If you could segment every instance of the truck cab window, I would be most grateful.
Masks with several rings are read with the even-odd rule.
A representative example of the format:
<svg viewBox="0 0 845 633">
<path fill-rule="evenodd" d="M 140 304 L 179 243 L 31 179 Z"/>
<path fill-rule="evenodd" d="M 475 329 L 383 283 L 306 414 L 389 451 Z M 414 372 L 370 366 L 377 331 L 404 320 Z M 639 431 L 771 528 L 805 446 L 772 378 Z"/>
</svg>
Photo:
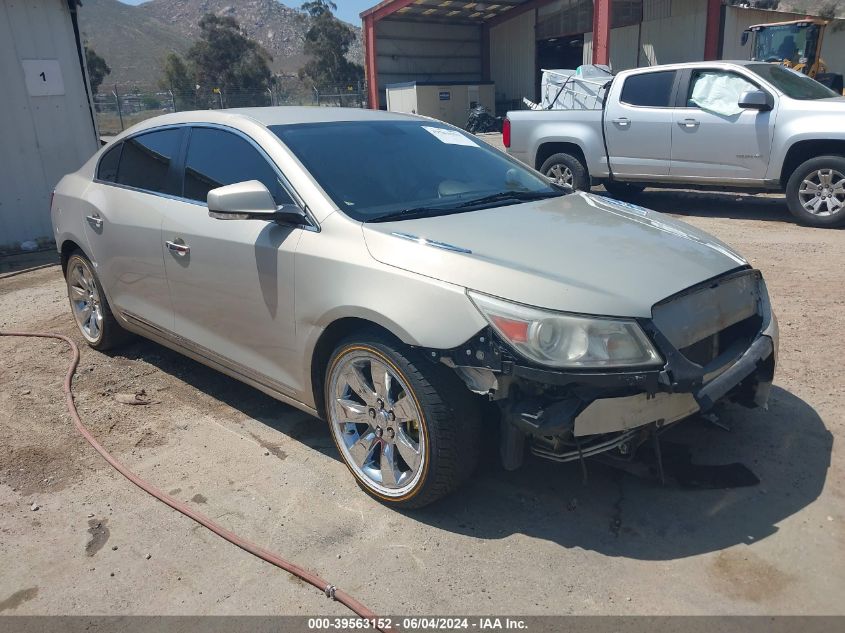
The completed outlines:
<svg viewBox="0 0 845 633">
<path fill-rule="evenodd" d="M 662 71 L 632 75 L 625 79 L 620 98 L 623 103 L 630 105 L 642 107 L 670 107 L 673 87 L 675 76 L 675 71 Z"/>
</svg>

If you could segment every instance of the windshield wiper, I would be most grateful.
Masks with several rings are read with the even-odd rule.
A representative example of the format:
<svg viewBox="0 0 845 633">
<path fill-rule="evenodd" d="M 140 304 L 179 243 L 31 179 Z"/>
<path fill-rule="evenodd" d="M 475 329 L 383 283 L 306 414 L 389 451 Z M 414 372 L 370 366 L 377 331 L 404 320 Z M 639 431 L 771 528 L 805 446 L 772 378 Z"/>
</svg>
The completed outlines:
<svg viewBox="0 0 845 633">
<path fill-rule="evenodd" d="M 566 194 L 562 191 L 505 191 L 469 200 L 459 205 L 457 208 L 463 208 L 477 206 L 502 201 L 513 200 L 521 202 L 561 196 Z"/>
<path fill-rule="evenodd" d="M 432 217 L 449 213 L 455 211 L 457 207 L 453 206 L 421 206 L 417 207 L 409 208 L 387 213 L 383 215 L 367 220 L 367 222 L 383 222 L 401 219 L 411 219 L 427 217 Z"/>
<path fill-rule="evenodd" d="M 387 213 L 366 221 L 375 223 L 403 219 L 411 219 L 427 217 L 433 217 L 470 210 L 474 207 L 497 202 L 512 200 L 516 202 L 520 202 L 560 196 L 565 195 L 566 191 L 506 191 L 469 200 L 456 205 L 424 206 L 409 208 Z"/>
</svg>

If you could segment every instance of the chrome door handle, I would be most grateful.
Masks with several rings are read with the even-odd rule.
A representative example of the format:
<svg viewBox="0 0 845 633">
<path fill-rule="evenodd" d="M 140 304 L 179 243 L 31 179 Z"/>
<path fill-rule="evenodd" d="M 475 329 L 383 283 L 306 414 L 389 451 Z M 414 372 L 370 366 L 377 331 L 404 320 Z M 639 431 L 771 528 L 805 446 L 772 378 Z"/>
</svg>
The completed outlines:
<svg viewBox="0 0 845 633">
<path fill-rule="evenodd" d="M 679 125 L 685 127 L 690 128 L 694 128 L 700 125 L 700 121 L 690 118 L 688 118 L 678 122 Z"/>
<path fill-rule="evenodd" d="M 165 243 L 168 249 L 172 252 L 179 256 L 184 256 L 190 254 L 190 248 L 187 244 L 170 241 L 166 241 Z"/>
<path fill-rule="evenodd" d="M 103 224 L 102 218 L 98 215 L 89 215 L 85 218 L 93 228 L 98 229 L 102 228 Z"/>
<path fill-rule="evenodd" d="M 626 127 L 630 124 L 630 120 L 627 118 L 623 117 L 616 119 L 612 120 L 612 124 L 613 123 L 621 127 Z"/>
</svg>

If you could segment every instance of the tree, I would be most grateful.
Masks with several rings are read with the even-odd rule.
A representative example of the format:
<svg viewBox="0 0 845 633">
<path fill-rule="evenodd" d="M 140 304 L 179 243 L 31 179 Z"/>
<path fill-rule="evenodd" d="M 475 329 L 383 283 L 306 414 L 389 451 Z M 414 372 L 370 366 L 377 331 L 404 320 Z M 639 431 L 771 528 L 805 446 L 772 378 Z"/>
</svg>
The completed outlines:
<svg viewBox="0 0 845 633">
<path fill-rule="evenodd" d="M 91 48 L 85 45 L 84 50 L 85 50 L 86 62 L 91 89 L 93 94 L 97 94 L 98 90 L 106 75 L 110 74 L 111 70 L 104 59 Z"/>
<path fill-rule="evenodd" d="M 272 58 L 268 52 L 256 42 L 245 35 L 236 20 L 230 17 L 207 14 L 200 19 L 200 39 L 195 42 L 186 55 L 193 69 L 197 84 L 210 91 L 215 88 L 219 89 L 226 104 L 230 106 L 262 102 L 264 93 L 270 88 L 272 75 L 268 65 Z"/>
<path fill-rule="evenodd" d="M 311 25 L 304 37 L 304 51 L 311 59 L 299 72 L 300 77 L 307 79 L 316 85 L 338 85 L 355 83 L 363 78 L 363 68 L 347 59 L 347 54 L 351 45 L 355 39 L 355 33 L 351 27 L 338 19 L 333 13 L 336 9 L 335 3 L 330 0 L 310 0 L 302 4 L 300 11 L 302 16 Z"/>
<path fill-rule="evenodd" d="M 172 91 L 175 110 L 187 109 L 195 106 L 195 81 L 189 68 L 180 56 L 172 52 L 167 55 L 164 64 L 164 77 L 160 83 L 161 88 Z"/>
</svg>

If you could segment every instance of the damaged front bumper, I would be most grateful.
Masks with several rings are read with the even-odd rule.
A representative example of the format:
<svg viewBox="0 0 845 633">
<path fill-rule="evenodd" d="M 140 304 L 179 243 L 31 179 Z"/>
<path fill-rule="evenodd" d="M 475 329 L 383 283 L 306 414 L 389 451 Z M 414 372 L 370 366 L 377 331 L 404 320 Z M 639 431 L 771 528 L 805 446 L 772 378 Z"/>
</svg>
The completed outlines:
<svg viewBox="0 0 845 633">
<path fill-rule="evenodd" d="M 749 407 L 766 406 L 777 358 L 778 328 L 759 271 L 743 270 L 686 290 L 654 307 L 653 318 L 639 321 L 666 361 L 662 368 L 614 371 L 563 371 L 537 367 L 523 361 L 488 328 L 459 348 L 432 354 L 455 370 L 473 392 L 488 394 L 502 409 L 501 454 L 506 469 L 520 466 L 526 441 L 534 454 L 559 461 L 569 461 L 611 451 L 626 457 L 647 439 L 649 429 L 656 430 L 700 412 L 709 411 L 718 401 L 731 400 Z"/>
</svg>

